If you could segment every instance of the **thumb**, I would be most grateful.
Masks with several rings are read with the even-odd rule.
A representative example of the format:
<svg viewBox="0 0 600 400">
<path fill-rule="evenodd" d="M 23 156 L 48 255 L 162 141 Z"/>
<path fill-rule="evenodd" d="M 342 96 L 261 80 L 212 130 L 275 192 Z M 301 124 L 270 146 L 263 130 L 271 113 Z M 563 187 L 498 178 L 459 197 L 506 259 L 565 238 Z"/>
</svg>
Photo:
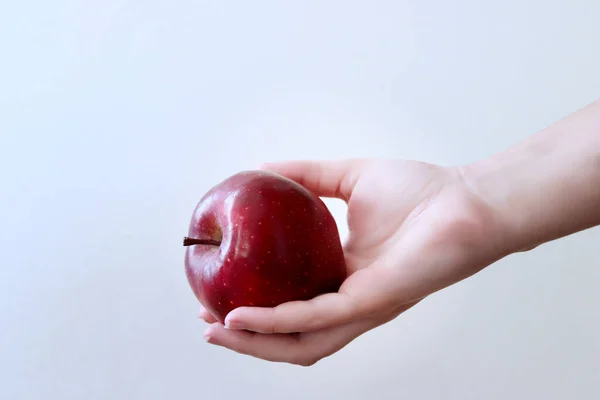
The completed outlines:
<svg viewBox="0 0 600 400">
<path fill-rule="evenodd" d="M 347 160 L 324 161 L 304 160 L 267 163 L 260 166 L 260 169 L 268 171 L 282 175 L 300 184 L 316 194 L 317 196 L 338 198 L 343 200 L 348 201 L 360 174 L 362 168 L 366 161 L 362 159 L 345 159 Z"/>
</svg>

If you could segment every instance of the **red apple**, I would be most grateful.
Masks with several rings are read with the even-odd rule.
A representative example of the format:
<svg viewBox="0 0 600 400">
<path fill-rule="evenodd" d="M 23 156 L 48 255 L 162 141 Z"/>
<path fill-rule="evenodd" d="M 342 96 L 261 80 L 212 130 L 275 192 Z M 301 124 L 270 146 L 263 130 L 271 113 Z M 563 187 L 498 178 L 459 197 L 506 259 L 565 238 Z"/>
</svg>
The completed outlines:
<svg viewBox="0 0 600 400">
<path fill-rule="evenodd" d="M 321 199 L 296 182 L 273 173 L 258 171 L 244 171 L 228 178 L 208 191 L 195 208 L 184 243 L 186 247 L 185 266 L 188 281 L 197 299 L 218 321 L 223 322 L 226 315 L 232 310 L 241 306 L 272 307 L 288 301 L 311 299 L 321 294 L 337 291 L 346 277 L 346 266 L 339 234 L 335 220 Z"/>
</svg>

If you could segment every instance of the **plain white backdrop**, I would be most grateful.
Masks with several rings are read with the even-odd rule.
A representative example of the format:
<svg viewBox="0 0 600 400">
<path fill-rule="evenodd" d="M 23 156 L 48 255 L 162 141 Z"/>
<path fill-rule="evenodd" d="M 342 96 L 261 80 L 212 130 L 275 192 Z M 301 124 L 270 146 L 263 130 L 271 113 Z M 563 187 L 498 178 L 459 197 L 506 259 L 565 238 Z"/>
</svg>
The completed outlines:
<svg viewBox="0 0 600 400">
<path fill-rule="evenodd" d="M 390 324 L 362 336 L 339 353 L 309 368 L 267 363 L 203 343 L 204 324 L 196 319 L 197 303 L 184 277 L 182 239 L 195 203 L 208 188 L 233 173 L 267 161 L 298 158 L 397 157 L 447 164 L 465 163 L 503 150 L 600 96 L 600 1 L 583 1 L 301 1 L 28 1 L 0 3 L 0 399 L 401 399 L 597 399 L 600 395 L 600 229 L 590 230 L 501 261 L 468 280 L 436 294 Z M 345 236 L 344 206 L 338 202 L 328 201 Z"/>
</svg>

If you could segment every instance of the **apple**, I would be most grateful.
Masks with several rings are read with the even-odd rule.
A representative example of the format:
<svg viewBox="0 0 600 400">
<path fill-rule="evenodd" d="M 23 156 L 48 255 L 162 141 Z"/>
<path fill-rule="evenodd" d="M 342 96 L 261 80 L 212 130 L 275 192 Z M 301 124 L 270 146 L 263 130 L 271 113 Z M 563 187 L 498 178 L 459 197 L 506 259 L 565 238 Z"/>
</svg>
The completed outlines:
<svg viewBox="0 0 600 400">
<path fill-rule="evenodd" d="M 192 215 L 188 236 L 184 238 L 186 276 L 193 292 L 200 303 L 222 324 L 229 311 L 241 306 L 273 307 L 285 302 L 310 299 L 322 294 L 338 291 L 346 276 L 346 264 L 336 222 L 323 201 L 317 196 L 296 182 L 274 173 L 261 171 L 244 171 L 231 176 L 212 188 L 201 198 Z"/>
</svg>

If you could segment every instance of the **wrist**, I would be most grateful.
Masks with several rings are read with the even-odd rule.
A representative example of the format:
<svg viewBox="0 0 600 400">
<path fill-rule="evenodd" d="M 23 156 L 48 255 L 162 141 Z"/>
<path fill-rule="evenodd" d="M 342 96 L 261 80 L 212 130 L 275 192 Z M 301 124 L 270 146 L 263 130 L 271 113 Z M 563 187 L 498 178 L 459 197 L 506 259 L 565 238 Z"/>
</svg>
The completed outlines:
<svg viewBox="0 0 600 400">
<path fill-rule="evenodd" d="M 500 227 L 498 240 L 511 252 L 524 251 L 545 243 L 595 226 L 600 225 L 600 184 L 600 100 L 503 152 L 488 158 L 459 168 L 462 179 L 471 192 L 488 208 Z"/>
<path fill-rule="evenodd" d="M 541 244 L 524 234 L 523 224 L 526 224 L 516 207 L 511 206 L 511 202 L 516 201 L 517 186 L 519 182 L 514 179 L 514 175 L 509 172 L 504 160 L 497 155 L 491 158 L 460 166 L 458 170 L 462 180 L 469 191 L 487 211 L 488 219 L 495 226 L 491 230 L 492 236 L 485 239 L 493 242 L 493 246 L 500 249 L 504 255 L 531 250 Z"/>
</svg>

